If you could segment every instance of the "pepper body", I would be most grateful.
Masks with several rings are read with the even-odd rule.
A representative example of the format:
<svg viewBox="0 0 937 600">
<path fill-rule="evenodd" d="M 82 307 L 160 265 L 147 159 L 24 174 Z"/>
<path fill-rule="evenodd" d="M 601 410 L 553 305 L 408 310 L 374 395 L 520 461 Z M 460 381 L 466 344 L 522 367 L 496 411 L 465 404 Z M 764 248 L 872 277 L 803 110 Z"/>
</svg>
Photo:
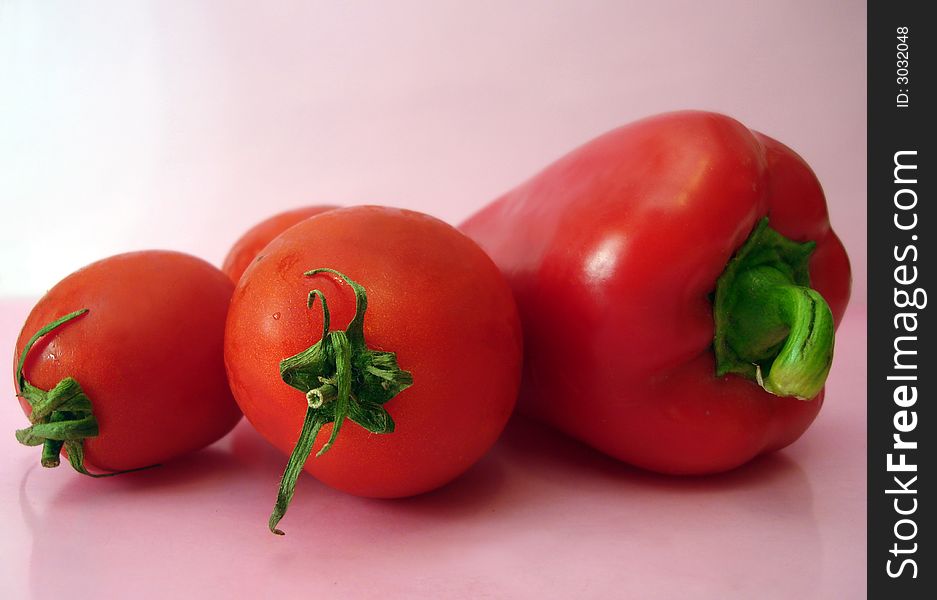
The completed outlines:
<svg viewBox="0 0 937 600">
<path fill-rule="evenodd" d="M 610 455 L 643 468 L 671 474 L 700 474 L 724 471 L 794 442 L 810 426 L 823 404 L 823 391 L 808 401 L 772 395 L 753 382 L 733 374 L 715 376 L 713 298 L 718 278 L 761 218 L 768 217 L 772 228 L 793 241 L 817 243 L 809 261 L 810 284 L 826 301 L 837 325 L 849 300 L 850 270 L 846 251 L 830 227 L 824 195 L 815 175 L 798 155 L 780 143 L 720 114 L 681 111 L 652 117 L 612 131 L 573 151 L 467 220 L 461 228 L 487 251 L 510 282 L 521 314 L 525 340 L 525 362 L 519 408 Z"/>
</svg>

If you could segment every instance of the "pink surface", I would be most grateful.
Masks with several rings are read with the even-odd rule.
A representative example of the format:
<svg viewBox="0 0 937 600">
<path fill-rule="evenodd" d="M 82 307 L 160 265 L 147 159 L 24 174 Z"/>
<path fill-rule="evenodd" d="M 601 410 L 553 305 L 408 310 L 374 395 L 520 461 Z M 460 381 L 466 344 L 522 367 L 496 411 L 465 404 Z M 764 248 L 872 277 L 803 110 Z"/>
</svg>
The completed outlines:
<svg viewBox="0 0 937 600">
<path fill-rule="evenodd" d="M 815 425 L 792 448 L 720 477 L 685 479 L 657 476 L 626 467 L 532 422 L 515 419 L 492 452 L 462 478 L 437 492 L 402 501 L 364 500 L 332 491 L 305 474 L 301 477 L 293 506 L 282 524 L 288 536 L 274 537 L 265 527 L 284 459 L 245 424 L 209 449 L 154 470 L 102 480 L 85 479 L 64 467 L 47 471 L 38 466 L 39 451 L 17 445 L 11 432 L 26 423 L 7 383 L 7 401 L 0 403 L 0 524 L 0 598 L 332 597 L 391 598 L 858 598 L 865 595 L 866 345 L 864 306 L 852 306 L 840 330 L 826 403 Z M 0 300 L 0 348 L 11 348 L 31 302 Z"/>
</svg>

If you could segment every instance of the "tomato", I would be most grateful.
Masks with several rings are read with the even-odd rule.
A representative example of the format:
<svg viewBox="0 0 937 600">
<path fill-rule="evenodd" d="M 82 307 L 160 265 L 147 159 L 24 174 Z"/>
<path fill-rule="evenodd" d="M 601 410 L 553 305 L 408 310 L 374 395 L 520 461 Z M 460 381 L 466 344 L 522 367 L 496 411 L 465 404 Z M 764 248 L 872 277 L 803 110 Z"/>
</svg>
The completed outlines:
<svg viewBox="0 0 937 600">
<path fill-rule="evenodd" d="M 310 377 L 306 387 L 281 380 L 281 360 L 315 348 L 332 333 L 323 337 L 323 303 L 327 301 L 333 333 L 345 327 L 354 349 L 356 323 L 369 350 L 383 355 L 385 389 L 391 391 L 366 408 L 375 419 L 350 416 L 327 453 L 320 449 L 333 434 L 332 424 L 326 421 L 290 464 L 285 480 L 298 476 L 300 466 L 327 485 L 356 495 L 387 498 L 409 496 L 437 488 L 464 472 L 493 445 L 514 408 L 522 359 L 522 339 L 518 315 L 510 289 L 492 261 L 475 243 L 447 224 L 418 212 L 373 206 L 333 210 L 308 219 L 278 236 L 246 271 L 235 289 L 227 321 L 225 356 L 232 392 L 250 422 L 263 436 L 286 455 L 294 449 L 305 421 L 310 426 L 314 388 L 332 377 Z M 379 381 L 352 356 L 351 406 L 368 392 L 360 387 Z M 370 430 L 387 432 L 378 436 L 356 424 L 371 419 Z M 336 374 L 338 361 L 333 358 L 326 375 Z M 338 273 L 308 273 L 319 268 L 335 269 Z M 314 445 L 322 454 L 305 460 Z"/>
<path fill-rule="evenodd" d="M 228 275 L 236 283 L 244 271 L 260 252 L 271 240 L 290 227 L 312 216 L 337 207 L 326 205 L 318 205 L 299 208 L 277 214 L 259 223 L 247 231 L 236 241 L 223 262 L 222 271 Z"/>
<path fill-rule="evenodd" d="M 68 458 L 80 472 L 88 466 L 110 472 L 135 469 L 163 462 L 206 446 L 232 429 L 241 415 L 227 385 L 223 361 L 224 322 L 233 284 L 222 272 L 201 259 L 170 251 L 144 251 L 118 255 L 93 263 L 68 276 L 42 297 L 30 313 L 16 343 L 15 366 L 27 349 L 16 387 L 25 414 L 71 385 L 75 396 L 46 416 L 34 415 L 35 425 L 16 434 L 29 445 L 44 444 L 43 465 L 55 466 L 62 442 L 51 438 L 87 435 L 84 439 L 65 442 Z M 30 339 L 50 324 L 71 315 L 69 320 L 49 330 L 28 349 Z"/>
</svg>

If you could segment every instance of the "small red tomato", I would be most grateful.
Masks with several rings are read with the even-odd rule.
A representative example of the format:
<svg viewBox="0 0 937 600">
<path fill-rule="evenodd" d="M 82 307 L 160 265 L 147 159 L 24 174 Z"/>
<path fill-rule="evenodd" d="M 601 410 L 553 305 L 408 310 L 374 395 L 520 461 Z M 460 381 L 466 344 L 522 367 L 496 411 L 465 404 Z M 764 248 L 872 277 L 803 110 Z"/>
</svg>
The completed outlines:
<svg viewBox="0 0 937 600">
<path fill-rule="evenodd" d="M 326 484 L 353 494 L 372 497 L 400 497 L 423 493 L 445 484 L 469 468 L 493 445 L 514 408 L 522 358 L 522 339 L 516 305 L 504 279 L 487 255 L 471 240 L 447 224 L 423 214 L 405 210 L 370 206 L 332 210 L 296 225 L 271 242 L 238 282 L 229 311 L 225 343 L 225 360 L 233 393 L 249 421 L 272 444 L 291 457 L 270 525 L 272 531 L 284 512 L 302 467 Z M 320 450 L 306 461 L 314 446 Z"/>
<path fill-rule="evenodd" d="M 110 473 L 141 468 L 177 457 L 210 444 L 232 429 L 241 415 L 227 385 L 223 362 L 224 323 L 233 285 L 222 272 L 201 259 L 170 251 L 143 251 L 118 255 L 93 263 L 66 277 L 39 300 L 27 319 L 16 344 L 15 359 L 17 393 L 32 426 L 17 432 L 17 439 L 28 445 L 43 445 L 43 466 L 56 466 L 62 446 L 74 468 L 88 475 L 87 465 Z"/>
<path fill-rule="evenodd" d="M 236 283 L 245 270 L 267 244 L 286 229 L 314 215 L 336 208 L 336 206 L 322 205 L 298 208 L 277 214 L 257 224 L 242 235 L 234 244 L 223 262 L 222 271 L 226 274 Z"/>
</svg>

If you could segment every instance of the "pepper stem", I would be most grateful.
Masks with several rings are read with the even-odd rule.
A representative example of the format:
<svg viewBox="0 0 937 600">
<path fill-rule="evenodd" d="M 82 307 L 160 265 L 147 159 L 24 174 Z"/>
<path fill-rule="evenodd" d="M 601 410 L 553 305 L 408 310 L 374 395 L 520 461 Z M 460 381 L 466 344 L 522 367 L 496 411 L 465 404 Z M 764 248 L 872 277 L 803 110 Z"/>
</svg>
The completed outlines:
<svg viewBox="0 0 937 600">
<path fill-rule="evenodd" d="M 308 405 L 299 437 L 292 451 L 279 486 L 276 504 L 268 522 L 269 529 L 280 536 L 285 533 L 277 527 L 291 502 L 299 475 L 310 455 L 317 435 L 323 425 L 333 423 L 330 437 L 316 453 L 317 457 L 331 449 L 337 441 L 346 417 L 373 433 L 392 433 L 395 424 L 383 405 L 413 383 L 412 375 L 398 366 L 395 353 L 372 350 L 365 343 L 363 325 L 368 302 L 364 287 L 334 269 L 320 268 L 304 273 L 308 278 L 326 272 L 347 283 L 355 293 L 356 309 L 355 316 L 344 331 L 329 331 L 330 319 L 327 301 L 321 290 L 315 289 L 308 294 L 307 307 L 312 308 L 316 298 L 320 300 L 323 313 L 323 329 L 320 341 L 295 355 L 281 360 L 279 373 L 285 383 L 304 393 Z"/>
<path fill-rule="evenodd" d="M 808 262 L 816 243 L 798 243 L 788 239 L 769 227 L 768 219 L 764 218 L 729 263 L 718 282 L 714 304 L 716 371 L 717 377 L 734 372 L 755 381 L 771 394 L 807 400 L 816 397 L 823 388 L 832 363 L 834 340 L 834 324 L 829 306 L 818 292 L 810 287 Z"/>
</svg>

